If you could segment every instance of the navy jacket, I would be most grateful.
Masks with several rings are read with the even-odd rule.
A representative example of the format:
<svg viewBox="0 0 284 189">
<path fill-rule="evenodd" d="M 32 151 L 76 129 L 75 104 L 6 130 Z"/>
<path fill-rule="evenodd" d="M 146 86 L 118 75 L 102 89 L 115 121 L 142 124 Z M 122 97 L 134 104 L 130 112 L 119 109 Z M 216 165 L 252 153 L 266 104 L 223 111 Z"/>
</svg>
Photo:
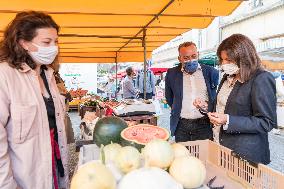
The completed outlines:
<svg viewBox="0 0 284 189">
<path fill-rule="evenodd" d="M 275 80 L 270 72 L 264 71 L 258 71 L 250 80 L 244 83 L 237 82 L 228 98 L 224 113 L 229 115 L 229 122 L 228 129 L 224 131 L 221 126 L 220 137 L 220 144 L 231 149 L 243 158 L 256 163 L 268 164 L 270 161 L 270 155 L 268 137 L 268 132 L 274 128 L 272 127 L 277 127 L 276 104 L 276 88 Z M 226 74 L 219 85 L 218 93 L 227 77 Z M 213 107 L 213 111 L 215 110 L 216 100 Z"/>
<path fill-rule="evenodd" d="M 171 134 L 172 135 L 174 135 L 178 122 L 179 122 L 182 105 L 183 95 L 183 74 L 181 70 L 181 64 L 180 64 L 176 67 L 172 68 L 168 70 L 165 80 L 165 96 L 168 104 L 171 108 L 170 126 Z M 200 63 L 203 74 L 205 81 L 210 102 L 213 103 L 214 100 L 216 95 L 216 91 L 219 79 L 219 72 L 214 68 L 210 66 L 201 64 Z"/>
</svg>

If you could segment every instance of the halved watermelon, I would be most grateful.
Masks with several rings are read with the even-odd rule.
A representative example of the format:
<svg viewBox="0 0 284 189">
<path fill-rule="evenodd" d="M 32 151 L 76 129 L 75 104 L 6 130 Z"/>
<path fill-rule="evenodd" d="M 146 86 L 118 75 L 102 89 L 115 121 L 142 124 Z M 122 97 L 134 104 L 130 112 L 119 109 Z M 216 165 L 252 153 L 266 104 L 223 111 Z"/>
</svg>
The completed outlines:
<svg viewBox="0 0 284 189">
<path fill-rule="evenodd" d="M 124 129 L 121 133 L 121 145 L 124 146 L 133 146 L 140 150 L 149 142 L 154 139 L 159 139 L 168 140 L 169 136 L 170 136 L 168 131 L 165 129 L 161 127 L 145 124 L 138 124 L 140 125 L 131 126 L 129 127 Z"/>
</svg>

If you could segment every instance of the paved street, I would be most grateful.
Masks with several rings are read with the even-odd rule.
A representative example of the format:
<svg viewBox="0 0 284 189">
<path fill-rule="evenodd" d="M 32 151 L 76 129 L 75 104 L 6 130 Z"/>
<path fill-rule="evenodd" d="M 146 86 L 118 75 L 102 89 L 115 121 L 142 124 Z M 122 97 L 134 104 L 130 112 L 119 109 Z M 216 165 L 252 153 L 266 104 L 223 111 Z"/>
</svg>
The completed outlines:
<svg viewBox="0 0 284 189">
<path fill-rule="evenodd" d="M 283 173 L 284 173 L 284 130 L 282 130 L 280 135 L 276 135 L 272 133 L 269 134 L 269 138 L 271 155 L 271 162 L 269 166 Z M 81 121 L 79 116 L 77 112 L 70 112 L 69 114 L 72 122 L 73 130 L 74 130 L 75 138 L 79 138 L 80 132 L 79 126 Z M 170 113 L 169 109 L 163 109 L 163 115 L 159 116 L 158 121 L 158 125 L 163 127 L 169 129 L 169 121 Z"/>
</svg>

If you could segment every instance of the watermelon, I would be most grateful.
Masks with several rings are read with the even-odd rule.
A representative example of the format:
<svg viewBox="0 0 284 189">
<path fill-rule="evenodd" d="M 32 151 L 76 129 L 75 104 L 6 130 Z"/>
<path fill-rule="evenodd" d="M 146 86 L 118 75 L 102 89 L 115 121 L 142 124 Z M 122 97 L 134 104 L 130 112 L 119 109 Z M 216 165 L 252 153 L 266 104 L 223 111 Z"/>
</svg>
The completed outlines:
<svg viewBox="0 0 284 189">
<path fill-rule="evenodd" d="M 140 150 L 149 142 L 154 139 L 157 139 L 168 140 L 169 136 L 169 132 L 165 129 L 161 127 L 150 125 L 144 124 L 140 124 L 138 125 L 132 126 L 124 129 L 121 133 L 121 145 L 124 146 L 133 146 L 139 150 Z"/>
<path fill-rule="evenodd" d="M 118 117 L 112 116 L 110 117 L 106 117 L 99 119 L 95 125 L 93 136 L 93 140 L 96 145 L 97 143 L 97 146 L 106 145 L 110 144 L 111 142 L 116 143 L 120 143 L 121 141 L 121 136 L 120 134 L 123 129 L 127 128 L 127 123 L 122 119 Z"/>
</svg>

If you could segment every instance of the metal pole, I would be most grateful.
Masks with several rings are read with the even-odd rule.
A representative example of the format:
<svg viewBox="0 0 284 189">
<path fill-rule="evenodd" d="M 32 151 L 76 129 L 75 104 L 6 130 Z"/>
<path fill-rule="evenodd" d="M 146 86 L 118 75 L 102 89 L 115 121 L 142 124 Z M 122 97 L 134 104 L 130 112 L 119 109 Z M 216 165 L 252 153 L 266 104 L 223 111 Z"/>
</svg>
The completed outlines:
<svg viewBox="0 0 284 189">
<path fill-rule="evenodd" d="M 144 99 L 146 99 L 146 85 L 147 69 L 146 67 L 147 63 L 147 59 L 146 44 L 146 29 L 143 29 L 143 39 L 142 44 L 144 48 L 144 83 L 143 87 L 144 95 Z"/>
<path fill-rule="evenodd" d="M 117 93 L 118 83 L 117 78 L 118 68 L 117 55 L 117 51 L 116 53 L 115 61 L 116 67 L 116 75 L 115 73 L 116 77 L 116 87 L 115 94 L 115 98 L 117 98 Z"/>
<path fill-rule="evenodd" d="M 218 22 L 219 20 L 218 25 L 219 33 L 218 40 L 219 45 L 222 41 L 222 37 L 224 37 L 222 35 L 223 29 L 221 25 L 221 19 L 219 16 L 218 20 L 219 18 Z"/>
</svg>

